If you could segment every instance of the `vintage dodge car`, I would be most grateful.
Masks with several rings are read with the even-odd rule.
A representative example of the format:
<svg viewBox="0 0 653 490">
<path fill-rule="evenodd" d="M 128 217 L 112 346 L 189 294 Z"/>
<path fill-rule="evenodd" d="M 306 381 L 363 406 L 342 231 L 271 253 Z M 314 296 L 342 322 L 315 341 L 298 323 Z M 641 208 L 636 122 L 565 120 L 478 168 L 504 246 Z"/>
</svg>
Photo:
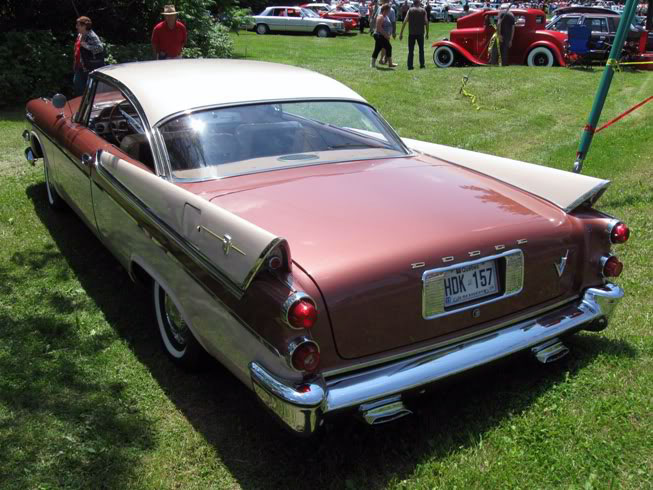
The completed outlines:
<svg viewBox="0 0 653 490">
<path fill-rule="evenodd" d="M 162 346 L 173 361 L 181 366 L 198 367 L 207 352 L 227 367 L 293 432 L 312 435 L 329 416 L 350 410 L 372 425 L 409 415 L 413 401 L 438 381 L 521 351 L 531 352 L 542 363 L 553 361 L 567 353 L 563 337 L 580 330 L 601 331 L 624 292 L 611 281 L 624 267 L 611 248 L 629 238 L 627 225 L 593 208 L 609 181 L 473 152 L 399 137 L 370 104 L 343 84 L 305 69 L 269 63 L 234 60 L 165 60 L 102 67 L 91 74 L 83 97 L 68 101 L 60 95 L 27 103 L 26 158 L 42 161 L 48 202 L 53 208 L 71 208 L 123 265 L 133 280 L 149 287 Z"/>
</svg>

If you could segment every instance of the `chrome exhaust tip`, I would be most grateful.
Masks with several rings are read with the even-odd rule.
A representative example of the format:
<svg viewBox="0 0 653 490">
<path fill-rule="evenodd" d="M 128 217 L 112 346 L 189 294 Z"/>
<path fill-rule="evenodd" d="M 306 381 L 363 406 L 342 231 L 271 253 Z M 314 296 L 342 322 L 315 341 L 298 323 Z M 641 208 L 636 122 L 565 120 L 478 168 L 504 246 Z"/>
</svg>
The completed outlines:
<svg viewBox="0 0 653 490">
<path fill-rule="evenodd" d="M 359 408 L 359 413 L 364 421 L 370 425 L 377 425 L 393 421 L 413 413 L 412 411 L 406 408 L 400 396 L 397 396 L 361 405 Z"/>
<path fill-rule="evenodd" d="M 569 353 L 569 349 L 557 338 L 553 338 L 532 348 L 531 351 L 537 360 L 543 364 L 546 364 L 554 362 L 564 357 Z"/>
</svg>

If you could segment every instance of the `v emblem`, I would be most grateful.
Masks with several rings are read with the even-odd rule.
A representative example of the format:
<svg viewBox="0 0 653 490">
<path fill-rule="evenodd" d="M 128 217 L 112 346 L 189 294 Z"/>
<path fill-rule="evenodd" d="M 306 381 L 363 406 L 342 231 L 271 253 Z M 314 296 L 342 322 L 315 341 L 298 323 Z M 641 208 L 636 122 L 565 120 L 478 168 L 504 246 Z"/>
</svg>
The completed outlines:
<svg viewBox="0 0 653 490">
<path fill-rule="evenodd" d="M 558 276 L 561 277 L 564 272 L 568 258 L 569 250 L 567 249 L 565 255 L 560 259 L 560 263 L 554 263 Z"/>
</svg>

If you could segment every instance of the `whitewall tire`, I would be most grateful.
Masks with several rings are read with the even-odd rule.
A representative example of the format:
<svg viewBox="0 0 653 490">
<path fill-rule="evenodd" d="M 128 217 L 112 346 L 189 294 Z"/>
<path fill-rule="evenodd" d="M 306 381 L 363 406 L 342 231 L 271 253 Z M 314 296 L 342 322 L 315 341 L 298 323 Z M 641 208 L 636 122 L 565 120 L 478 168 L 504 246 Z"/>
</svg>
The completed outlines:
<svg viewBox="0 0 653 490">
<path fill-rule="evenodd" d="M 453 49 L 448 46 L 438 46 L 433 54 L 433 59 L 436 66 L 440 68 L 446 68 L 451 67 L 454 63 L 456 59 L 456 55 Z"/>
<path fill-rule="evenodd" d="M 44 174 L 48 203 L 50 207 L 56 210 L 61 210 L 65 208 L 65 203 L 58 193 L 52 182 L 51 177 L 51 167 L 47 155 L 45 151 L 43 151 Z"/>
<path fill-rule="evenodd" d="M 157 324 L 164 349 L 173 362 L 186 369 L 195 370 L 202 368 L 207 358 L 207 354 L 195 338 L 182 316 L 177 306 L 171 297 L 155 279 L 153 283 L 153 300 Z"/>
<path fill-rule="evenodd" d="M 530 51 L 527 58 L 527 65 L 530 66 L 545 67 L 549 67 L 553 66 L 555 59 L 550 49 L 542 46 L 539 46 Z"/>
</svg>

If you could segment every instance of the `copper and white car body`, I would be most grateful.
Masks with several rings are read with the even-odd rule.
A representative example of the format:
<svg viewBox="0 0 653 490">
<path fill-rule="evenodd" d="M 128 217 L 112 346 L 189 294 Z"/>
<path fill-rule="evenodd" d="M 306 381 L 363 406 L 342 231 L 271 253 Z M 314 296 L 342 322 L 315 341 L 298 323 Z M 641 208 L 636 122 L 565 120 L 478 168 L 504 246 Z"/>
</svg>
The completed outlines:
<svg viewBox="0 0 653 490">
<path fill-rule="evenodd" d="M 49 204 L 68 204 L 118 259 L 134 280 L 151 285 L 157 325 L 167 354 L 179 364 L 195 361 L 204 350 L 227 367 L 289 428 L 300 435 L 312 435 L 330 414 L 355 410 L 370 424 L 384 423 L 410 413 L 410 401 L 439 380 L 526 349 L 546 363 L 567 353 L 559 337 L 580 330 L 603 330 L 624 291 L 610 281 L 623 267 L 610 248 L 629 239 L 627 225 L 591 207 L 609 185 L 607 181 L 492 156 L 399 137 L 363 98 L 337 81 L 301 68 L 258 62 L 219 60 L 166 60 L 104 67 L 91 73 L 85 95 L 64 105 L 59 99 L 36 99 L 27 103 L 27 160 L 43 159 Z"/>
</svg>

